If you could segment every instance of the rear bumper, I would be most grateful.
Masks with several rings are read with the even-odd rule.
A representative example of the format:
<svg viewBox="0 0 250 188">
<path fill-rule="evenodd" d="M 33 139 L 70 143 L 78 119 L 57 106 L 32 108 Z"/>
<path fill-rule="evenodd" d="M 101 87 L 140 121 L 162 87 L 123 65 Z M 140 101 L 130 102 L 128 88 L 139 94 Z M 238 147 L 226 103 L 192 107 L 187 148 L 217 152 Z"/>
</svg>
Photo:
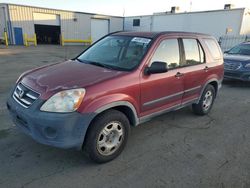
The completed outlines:
<svg viewBox="0 0 250 188">
<path fill-rule="evenodd" d="M 10 96 L 7 102 L 7 107 L 9 111 L 11 117 L 16 126 L 22 131 L 33 138 L 35 140 L 40 143 L 57 147 L 64 148 L 74 148 L 81 149 L 87 129 L 90 123 L 94 116 L 94 114 L 81 114 L 77 112 L 67 113 L 59 113 L 43 112 L 39 110 L 44 101 L 38 99 L 28 108 L 24 108 L 19 104 Z"/>
<path fill-rule="evenodd" d="M 231 71 L 225 70 L 224 74 L 224 78 L 231 79 L 233 79 L 245 81 L 250 81 L 250 71 L 243 71 L 245 72 L 237 71 Z"/>
</svg>

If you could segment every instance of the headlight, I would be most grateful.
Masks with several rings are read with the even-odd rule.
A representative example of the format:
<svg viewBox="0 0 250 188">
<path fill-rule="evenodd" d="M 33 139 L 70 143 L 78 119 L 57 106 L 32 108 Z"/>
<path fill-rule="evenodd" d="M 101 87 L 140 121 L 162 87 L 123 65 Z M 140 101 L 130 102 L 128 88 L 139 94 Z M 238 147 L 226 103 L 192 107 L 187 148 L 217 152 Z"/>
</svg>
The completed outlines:
<svg viewBox="0 0 250 188">
<path fill-rule="evenodd" d="M 42 111 L 53 112 L 72 112 L 78 109 L 83 99 L 86 92 L 86 90 L 82 88 L 78 89 L 74 89 L 62 91 L 57 93 L 47 100 L 42 106 L 40 110 Z"/>
<path fill-rule="evenodd" d="M 250 63 L 249 63 L 245 65 L 245 69 L 246 68 L 250 69 Z"/>
</svg>

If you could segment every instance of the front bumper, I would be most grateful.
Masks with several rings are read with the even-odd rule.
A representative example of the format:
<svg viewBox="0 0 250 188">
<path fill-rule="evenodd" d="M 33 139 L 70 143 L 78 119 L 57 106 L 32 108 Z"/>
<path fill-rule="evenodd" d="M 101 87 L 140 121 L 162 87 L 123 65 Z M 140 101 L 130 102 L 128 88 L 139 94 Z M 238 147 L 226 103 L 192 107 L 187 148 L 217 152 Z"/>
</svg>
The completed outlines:
<svg viewBox="0 0 250 188">
<path fill-rule="evenodd" d="M 62 148 L 74 148 L 81 149 L 87 129 L 91 121 L 95 117 L 94 113 L 86 114 L 82 114 L 77 112 L 67 113 L 61 113 L 43 112 L 39 110 L 44 101 L 38 98 L 29 108 L 25 108 L 19 104 L 13 99 L 11 94 L 7 102 L 7 107 L 9 111 L 11 117 L 13 121 L 18 128 L 38 142 L 44 144 Z"/>
<path fill-rule="evenodd" d="M 250 81 L 250 71 L 233 71 L 225 70 L 224 74 L 224 78 L 231 79 L 233 79 L 245 81 Z"/>
</svg>

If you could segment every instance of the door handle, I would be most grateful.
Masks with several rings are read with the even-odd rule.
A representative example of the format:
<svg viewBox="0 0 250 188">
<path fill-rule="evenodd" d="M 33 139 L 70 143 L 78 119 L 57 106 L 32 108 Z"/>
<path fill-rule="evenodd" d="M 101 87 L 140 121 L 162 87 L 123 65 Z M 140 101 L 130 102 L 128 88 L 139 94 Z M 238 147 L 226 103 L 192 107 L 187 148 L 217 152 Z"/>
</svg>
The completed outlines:
<svg viewBox="0 0 250 188">
<path fill-rule="evenodd" d="M 175 76 L 176 77 L 178 78 L 183 76 L 185 74 L 178 72 L 177 72 Z"/>
<path fill-rule="evenodd" d="M 209 69 L 209 67 L 207 66 L 203 69 L 206 71 L 210 70 Z"/>
</svg>

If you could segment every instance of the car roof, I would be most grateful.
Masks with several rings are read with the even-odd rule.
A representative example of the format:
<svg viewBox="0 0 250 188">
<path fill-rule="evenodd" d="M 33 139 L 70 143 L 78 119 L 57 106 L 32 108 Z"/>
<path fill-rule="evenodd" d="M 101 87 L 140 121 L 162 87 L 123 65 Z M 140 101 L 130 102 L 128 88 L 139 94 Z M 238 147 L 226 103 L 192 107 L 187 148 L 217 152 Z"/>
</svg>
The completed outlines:
<svg viewBox="0 0 250 188">
<path fill-rule="evenodd" d="M 209 35 L 200 33 L 188 32 L 172 31 L 156 32 L 140 32 L 124 31 L 120 31 L 122 32 L 117 32 L 110 34 L 112 35 L 119 36 L 123 35 L 121 36 L 127 36 L 142 37 L 149 38 L 153 39 L 163 35 L 179 35 L 192 36 L 196 36 L 196 37 L 200 36 L 207 37 L 212 37 Z"/>
</svg>

